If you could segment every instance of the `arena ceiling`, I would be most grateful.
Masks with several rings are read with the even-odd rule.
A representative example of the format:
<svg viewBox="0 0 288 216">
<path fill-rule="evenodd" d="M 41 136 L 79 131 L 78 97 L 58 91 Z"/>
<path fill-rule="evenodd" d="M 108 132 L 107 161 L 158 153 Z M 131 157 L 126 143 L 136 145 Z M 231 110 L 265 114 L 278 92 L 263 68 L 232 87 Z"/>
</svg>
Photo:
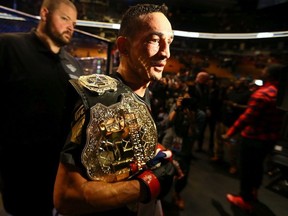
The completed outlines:
<svg viewBox="0 0 288 216">
<path fill-rule="evenodd" d="M 117 9 L 119 11 L 123 11 L 131 5 L 139 3 L 149 3 L 164 4 L 168 7 L 171 16 L 170 18 L 174 29 L 191 31 L 220 32 L 231 32 L 239 30 L 249 32 L 258 31 L 265 29 L 265 25 L 268 27 L 267 31 L 282 30 L 288 30 L 288 23 L 284 21 L 288 7 L 288 0 L 223 0 L 150 0 L 128 0 L 114 1 L 110 0 L 110 7 Z M 241 29 L 238 24 L 244 25 L 247 29 Z M 226 25 L 235 25 L 233 29 Z"/>
</svg>

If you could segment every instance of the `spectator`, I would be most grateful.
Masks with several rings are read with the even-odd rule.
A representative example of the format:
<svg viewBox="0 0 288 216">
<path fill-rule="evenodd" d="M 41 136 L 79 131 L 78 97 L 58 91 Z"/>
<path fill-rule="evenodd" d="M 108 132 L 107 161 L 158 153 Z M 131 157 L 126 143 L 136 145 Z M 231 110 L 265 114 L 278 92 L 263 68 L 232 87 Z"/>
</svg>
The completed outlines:
<svg viewBox="0 0 288 216">
<path fill-rule="evenodd" d="M 279 138 L 284 112 L 276 108 L 276 103 L 278 84 L 280 74 L 284 72 L 287 73 L 287 66 L 286 68 L 282 65 L 269 65 L 262 71 L 262 77 L 264 81 L 264 85 L 257 90 L 252 94 L 248 103 L 248 106 L 245 111 L 236 121 L 223 136 L 224 141 L 228 139 L 238 132 L 241 132 L 242 141 L 240 144 L 241 149 L 240 152 L 240 191 L 239 195 L 227 194 L 227 198 L 230 203 L 248 211 L 253 211 L 253 202 L 258 200 L 257 193 L 262 183 L 263 175 L 264 172 L 263 167 L 264 161 L 268 154 L 273 150 L 274 146 Z"/>
<path fill-rule="evenodd" d="M 210 78 L 208 84 L 209 85 L 209 89 L 208 106 L 210 110 L 210 114 L 207 118 L 207 124 L 209 131 L 209 147 L 208 145 L 209 154 L 212 155 L 214 154 L 215 142 L 215 134 L 216 128 L 220 119 L 221 113 L 221 107 L 222 101 L 220 89 L 216 75 L 212 74 L 211 73 Z"/>
<path fill-rule="evenodd" d="M 209 73 L 205 72 L 201 71 L 203 72 L 199 72 L 196 76 L 194 85 L 189 86 L 189 95 L 197 100 L 198 108 L 196 112 L 196 121 L 198 133 L 197 137 L 197 141 L 198 147 L 196 151 L 199 152 L 203 152 L 203 148 L 204 136 L 207 123 L 207 120 L 210 115 L 209 100 L 209 89 L 208 84 L 210 77 Z"/>
<path fill-rule="evenodd" d="M 228 128 L 232 126 L 233 124 L 238 118 L 245 110 L 247 108 L 247 104 L 251 94 L 252 93 L 248 87 L 246 77 L 242 77 L 234 82 L 231 87 L 227 90 L 226 94 L 223 99 L 220 122 L 217 128 L 217 142 L 215 146 L 214 157 L 210 159 L 214 161 L 223 160 L 224 152 L 224 147 L 227 147 L 228 156 L 229 164 L 230 164 L 229 171 L 230 174 L 234 174 L 238 171 L 239 148 L 239 134 L 235 135 L 231 139 L 227 140 L 222 140 L 221 135 L 227 132 Z"/>
<path fill-rule="evenodd" d="M 170 127 L 166 131 L 164 136 L 162 140 L 162 144 L 166 147 L 172 150 L 174 157 L 174 162 L 180 166 L 180 171 L 181 175 L 175 180 L 173 197 L 175 204 L 178 208 L 183 210 L 185 206 L 185 201 L 181 198 L 181 193 L 187 185 L 187 181 L 189 176 L 190 164 L 192 157 L 192 152 L 193 146 L 196 136 L 196 129 L 195 116 L 196 106 L 195 101 L 188 93 L 184 93 L 184 94 L 178 97 L 175 104 L 173 104 L 169 113 L 168 119 Z"/>
</svg>

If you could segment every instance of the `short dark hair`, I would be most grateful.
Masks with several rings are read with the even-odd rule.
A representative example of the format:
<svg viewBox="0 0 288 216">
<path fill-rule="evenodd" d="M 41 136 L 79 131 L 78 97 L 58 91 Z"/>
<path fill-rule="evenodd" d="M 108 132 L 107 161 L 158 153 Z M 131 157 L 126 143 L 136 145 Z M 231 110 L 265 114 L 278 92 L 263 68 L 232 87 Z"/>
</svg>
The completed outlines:
<svg viewBox="0 0 288 216">
<path fill-rule="evenodd" d="M 138 4 L 133 6 L 132 6 L 124 13 L 122 18 L 121 25 L 118 35 L 121 36 L 132 36 L 138 28 L 139 26 L 140 21 L 139 16 L 144 15 L 156 12 L 160 12 L 164 14 L 167 18 L 168 11 L 168 7 L 166 5 L 146 4 Z"/>
<path fill-rule="evenodd" d="M 43 0 L 41 7 L 45 7 L 49 10 L 53 11 L 58 8 L 61 3 L 63 3 L 70 6 L 71 7 L 73 7 L 77 12 L 77 10 L 74 4 L 71 0 Z"/>
</svg>

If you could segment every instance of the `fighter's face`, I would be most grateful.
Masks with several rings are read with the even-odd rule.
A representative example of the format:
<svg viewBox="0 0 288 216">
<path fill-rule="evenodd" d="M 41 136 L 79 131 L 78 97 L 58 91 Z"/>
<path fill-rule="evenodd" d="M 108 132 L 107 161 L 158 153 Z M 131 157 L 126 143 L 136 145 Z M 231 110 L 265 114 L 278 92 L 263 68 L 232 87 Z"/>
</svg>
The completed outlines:
<svg viewBox="0 0 288 216">
<path fill-rule="evenodd" d="M 162 73 L 167 62 L 167 60 L 170 56 L 170 45 L 173 40 L 173 33 L 171 25 L 167 18 L 161 13 L 153 13 L 143 17 L 143 22 L 144 24 L 139 26 L 139 30 L 138 32 L 131 41 L 129 41 L 131 47 L 130 48 L 129 58 L 128 62 L 131 69 L 135 74 L 143 80 L 148 81 L 155 79 L 159 80 L 162 76 Z"/>
</svg>

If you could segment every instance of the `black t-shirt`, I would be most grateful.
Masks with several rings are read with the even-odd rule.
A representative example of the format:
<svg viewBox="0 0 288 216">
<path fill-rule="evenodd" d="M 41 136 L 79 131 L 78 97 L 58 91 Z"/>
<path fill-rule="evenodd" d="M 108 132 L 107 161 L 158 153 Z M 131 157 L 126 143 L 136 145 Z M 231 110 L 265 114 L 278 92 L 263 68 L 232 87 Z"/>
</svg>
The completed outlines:
<svg viewBox="0 0 288 216">
<path fill-rule="evenodd" d="M 63 121 L 64 115 L 68 112 L 66 104 L 66 91 L 69 84 L 69 79 L 77 77 L 82 74 L 82 69 L 79 63 L 62 48 L 59 54 L 52 53 L 38 38 L 33 31 L 29 33 L 10 33 L 0 34 L 0 71 L 1 75 L 0 84 L 2 116 L 1 121 L 2 125 L 0 151 L 0 167 L 2 182 L 2 193 L 4 205 L 7 211 L 14 215 L 31 215 L 31 208 L 39 215 L 46 215 L 46 212 L 50 212 L 53 207 L 53 187 L 58 164 L 60 151 L 64 142 L 63 130 L 65 126 Z M 41 186 L 39 189 L 36 185 L 35 182 Z M 27 199 L 28 194 L 30 198 Z"/>
</svg>

